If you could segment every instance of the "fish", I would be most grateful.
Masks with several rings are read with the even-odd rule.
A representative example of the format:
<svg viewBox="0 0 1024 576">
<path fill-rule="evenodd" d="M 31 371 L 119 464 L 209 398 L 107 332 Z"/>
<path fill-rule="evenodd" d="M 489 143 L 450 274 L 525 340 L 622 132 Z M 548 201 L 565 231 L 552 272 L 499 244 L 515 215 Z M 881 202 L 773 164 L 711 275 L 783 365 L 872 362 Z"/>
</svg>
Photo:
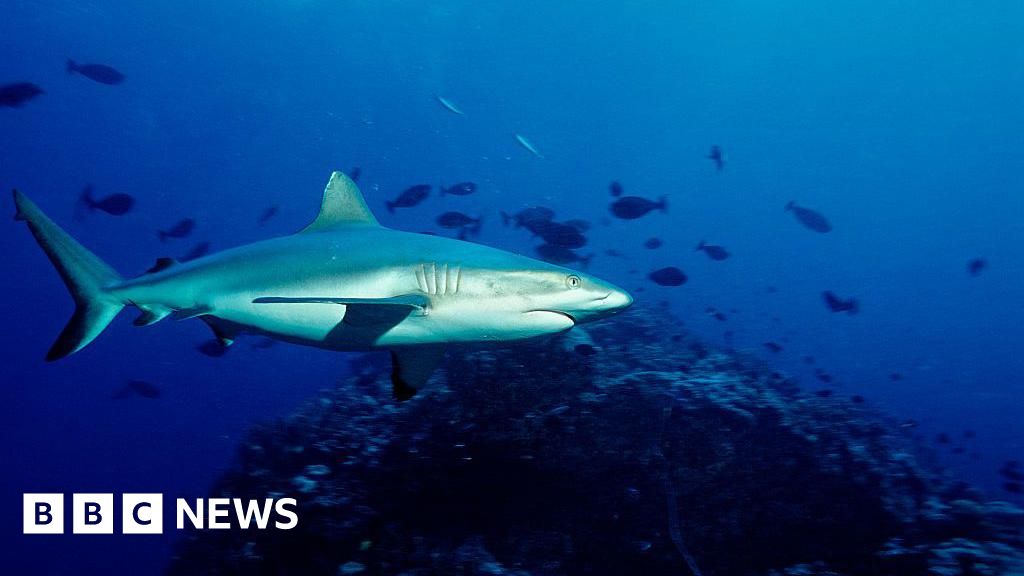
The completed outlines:
<svg viewBox="0 0 1024 576">
<path fill-rule="evenodd" d="M 859 303 L 855 298 L 843 299 L 839 297 L 831 291 L 824 291 L 822 295 L 824 302 L 831 312 L 845 312 L 850 315 L 856 315 L 859 311 Z"/>
<path fill-rule="evenodd" d="M 477 190 L 477 185 L 472 182 L 461 182 L 446 188 L 444 186 L 439 187 L 441 195 L 455 195 L 462 196 L 474 194 Z"/>
<path fill-rule="evenodd" d="M 967 265 L 967 269 L 970 276 L 975 277 L 979 276 L 984 269 L 987 268 L 988 264 L 987 259 L 978 257 L 970 260 Z"/>
<path fill-rule="evenodd" d="M 448 99 L 439 95 L 435 95 L 436 100 L 446 109 L 451 112 L 458 115 L 464 115 L 463 111 L 457 107 Z"/>
<path fill-rule="evenodd" d="M 544 243 L 536 247 L 535 250 L 542 260 L 555 264 L 564 265 L 578 263 L 584 268 L 588 267 L 591 259 L 591 255 L 582 256 L 570 248 L 562 246 Z"/>
<path fill-rule="evenodd" d="M 544 157 L 530 141 L 523 136 L 519 134 L 515 134 L 515 138 L 520 145 L 536 157 L 540 159 L 544 159 Z"/>
<path fill-rule="evenodd" d="M 831 383 L 833 380 L 832 376 L 823 370 L 819 368 L 815 370 L 815 377 L 820 381 L 827 383 Z"/>
<path fill-rule="evenodd" d="M 454 211 L 450 211 L 442 214 L 437 217 L 436 221 L 439 226 L 448 229 L 458 229 L 474 236 L 478 235 L 481 229 L 482 221 L 481 217 L 474 218 L 460 212 Z"/>
<path fill-rule="evenodd" d="M 613 215 L 621 219 L 637 219 L 642 217 L 656 209 L 664 213 L 667 212 L 667 200 L 664 195 L 657 201 L 653 201 L 646 198 L 635 196 L 625 196 L 619 198 L 610 205 L 610 210 Z"/>
<path fill-rule="evenodd" d="M 278 214 L 280 208 L 276 205 L 272 205 L 264 209 L 264 210 L 257 219 L 257 223 L 262 226 Z"/>
<path fill-rule="evenodd" d="M 424 184 L 420 184 L 409 187 L 405 190 L 397 197 L 394 200 L 386 202 L 386 206 L 389 213 L 394 213 L 395 208 L 406 208 L 415 207 L 426 199 L 429 195 L 432 189 L 430 185 Z"/>
<path fill-rule="evenodd" d="M 936 435 L 935 439 L 937 443 L 942 444 L 950 444 L 951 440 L 950 436 L 946 433 L 943 432 Z"/>
<path fill-rule="evenodd" d="M 725 313 L 713 307 L 707 307 L 705 310 L 705 314 L 719 321 L 727 321 L 727 317 Z"/>
<path fill-rule="evenodd" d="M 85 186 L 80 196 L 80 202 L 93 211 L 99 210 L 111 215 L 118 216 L 124 215 L 131 211 L 135 203 L 134 197 L 123 193 L 116 193 L 97 200 L 93 198 L 93 188 L 91 184 Z"/>
<path fill-rule="evenodd" d="M 696 251 L 702 251 L 711 259 L 715 261 L 722 261 L 727 259 L 730 257 L 730 253 L 722 246 L 708 244 L 702 240 L 696 247 Z"/>
<path fill-rule="evenodd" d="M 562 349 L 567 352 L 572 352 L 587 357 L 595 355 L 602 351 L 594 341 L 588 331 L 583 327 L 576 327 L 566 332 L 559 338 L 559 342 Z"/>
<path fill-rule="evenodd" d="M 621 197 L 623 193 L 623 187 L 620 182 L 616 181 L 612 181 L 609 186 L 609 191 L 611 196 L 616 197 Z"/>
<path fill-rule="evenodd" d="M 503 211 L 501 213 L 503 224 L 507 226 L 514 222 L 516 228 L 525 227 L 531 230 L 536 224 L 551 222 L 555 216 L 555 212 L 549 208 L 538 206 L 532 206 L 519 211 L 514 214 L 509 214 Z"/>
<path fill-rule="evenodd" d="M 359 166 L 355 166 L 350 170 L 348 174 L 350 178 L 353 182 L 358 182 L 361 176 L 361 169 Z"/>
<path fill-rule="evenodd" d="M 816 391 L 815 390 L 815 395 L 821 398 L 827 398 L 832 396 L 833 395 L 833 391 L 828 389 L 821 389 Z"/>
<path fill-rule="evenodd" d="M 656 249 L 660 248 L 663 244 L 663 242 L 660 238 L 656 237 L 651 237 L 644 242 L 643 246 L 648 249 Z"/>
<path fill-rule="evenodd" d="M 773 353 L 778 353 L 784 350 L 783 346 L 775 342 L 771 341 L 767 341 L 762 344 L 766 349 Z"/>
<path fill-rule="evenodd" d="M 125 80 L 125 76 L 117 70 L 109 66 L 101 64 L 77 64 L 73 59 L 67 59 L 66 64 L 66 70 L 68 74 L 72 74 L 77 73 L 89 79 L 102 84 L 109 85 L 116 85 L 120 84 Z"/>
<path fill-rule="evenodd" d="M 649 273 L 648 277 L 655 283 L 662 286 L 673 287 L 680 286 L 686 283 L 688 279 L 684 272 L 678 268 L 670 266 L 658 269 Z"/>
<path fill-rule="evenodd" d="M 814 365 L 816 361 L 814 357 L 810 355 L 806 355 L 802 357 L 802 359 L 803 363 L 809 365 Z"/>
<path fill-rule="evenodd" d="M 581 324 L 610 317 L 633 304 L 630 293 L 595 276 L 476 243 L 384 228 L 370 211 L 357 185 L 341 172 L 333 172 L 325 189 L 318 215 L 299 233 L 240 246 L 134 278 L 125 278 L 68 235 L 25 194 L 14 189 L 15 219 L 24 222 L 72 294 L 77 309 L 46 355 L 50 362 L 75 354 L 94 340 L 127 305 L 143 311 L 135 325 L 152 325 L 169 316 L 182 320 L 199 317 L 211 329 L 218 344 L 230 345 L 238 334 L 253 333 L 291 343 L 337 351 L 386 350 L 392 355 L 392 396 L 399 401 L 409 400 L 429 378 L 450 345 L 512 343 L 563 332 Z"/>
<path fill-rule="evenodd" d="M 831 231 L 832 227 L 828 220 L 820 213 L 811 209 L 798 206 L 792 200 L 785 205 L 785 210 L 793 213 L 798 222 L 806 228 L 819 233 L 827 233 Z"/>
<path fill-rule="evenodd" d="M 158 399 L 161 395 L 161 390 L 155 384 L 140 380 L 131 380 L 125 384 L 125 386 L 115 392 L 113 396 L 116 399 L 124 399 L 136 395 L 148 399 Z"/>
<path fill-rule="evenodd" d="M 850 399 L 854 404 L 861 404 L 865 402 L 865 398 L 861 395 L 852 395 Z"/>
<path fill-rule="evenodd" d="M 19 108 L 27 102 L 45 93 L 40 87 L 32 83 L 26 82 L 19 82 L 0 86 L 0 106 L 14 108 Z"/>
<path fill-rule="evenodd" d="M 548 244 L 560 246 L 566 248 L 575 249 L 583 247 L 587 244 L 587 239 L 578 229 L 568 224 L 558 223 L 552 222 L 538 231 L 538 235 Z"/>
<path fill-rule="evenodd" d="M 1017 482 L 1004 482 L 1002 485 L 1003 490 L 1015 494 L 1019 494 L 1024 493 L 1024 484 Z"/>
<path fill-rule="evenodd" d="M 707 157 L 710 160 L 715 164 L 717 171 L 721 172 L 724 166 L 724 159 L 722 150 L 720 146 L 716 145 L 712 145 L 708 154 Z"/>
<path fill-rule="evenodd" d="M 177 260 L 180 262 L 187 262 L 204 256 L 210 252 L 211 244 L 205 241 L 197 244 L 188 252 Z"/>
<path fill-rule="evenodd" d="M 898 381 L 902 381 L 903 377 L 902 373 L 898 372 L 893 372 L 889 374 L 889 380 L 894 382 Z"/>
<path fill-rule="evenodd" d="M 191 218 L 184 218 L 168 229 L 158 231 L 158 236 L 161 242 L 165 242 L 169 238 L 183 238 L 188 236 L 193 230 L 195 226 L 195 221 Z"/>
</svg>

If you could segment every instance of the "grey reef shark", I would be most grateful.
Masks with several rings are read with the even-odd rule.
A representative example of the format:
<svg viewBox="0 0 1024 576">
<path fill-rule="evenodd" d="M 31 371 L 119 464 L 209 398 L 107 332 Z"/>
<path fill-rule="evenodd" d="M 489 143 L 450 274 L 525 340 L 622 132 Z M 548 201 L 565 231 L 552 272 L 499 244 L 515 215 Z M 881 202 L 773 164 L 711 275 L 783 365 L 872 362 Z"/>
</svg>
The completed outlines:
<svg viewBox="0 0 1024 576">
<path fill-rule="evenodd" d="M 582 323 L 610 315 L 629 306 L 633 300 L 626 291 L 590 275 L 487 246 L 444 237 L 393 230 L 379 224 L 353 180 L 335 171 L 327 184 L 319 213 L 313 222 L 296 234 L 252 243 L 181 263 L 162 257 L 149 272 L 134 278 L 122 277 L 53 222 L 25 195 L 15 189 L 16 219 L 24 221 L 61 276 L 76 304 L 75 312 L 45 357 L 52 362 L 79 351 L 97 337 L 126 305 L 142 311 L 134 323 L 139 326 L 151 325 L 169 316 L 178 319 L 197 318 L 207 323 L 221 343 L 229 345 L 241 334 L 256 334 L 287 342 L 341 351 L 384 350 L 391 351 L 393 394 L 397 400 L 410 399 L 441 362 L 446 346 L 511 342 L 562 332 Z"/>
</svg>

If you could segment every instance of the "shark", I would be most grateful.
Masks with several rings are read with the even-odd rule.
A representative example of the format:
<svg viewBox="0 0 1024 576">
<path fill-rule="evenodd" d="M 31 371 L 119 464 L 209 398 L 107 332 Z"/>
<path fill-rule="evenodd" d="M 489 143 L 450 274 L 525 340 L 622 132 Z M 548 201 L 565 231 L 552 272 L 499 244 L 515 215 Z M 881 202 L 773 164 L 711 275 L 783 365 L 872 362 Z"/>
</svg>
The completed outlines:
<svg viewBox="0 0 1024 576">
<path fill-rule="evenodd" d="M 144 275 L 126 279 L 65 232 L 22 192 L 13 190 L 17 220 L 24 221 L 59 274 L 76 304 L 73 315 L 45 356 L 51 362 L 78 352 L 95 339 L 126 306 L 140 310 L 135 326 L 149 326 L 169 317 L 180 320 L 194 318 L 204 321 L 223 345 L 229 346 L 242 334 L 256 334 L 291 343 L 340 351 L 388 350 L 392 360 L 392 394 L 399 402 L 412 398 L 441 362 L 448 346 L 515 342 L 564 332 L 579 324 L 609 316 L 630 306 L 633 300 L 626 291 L 594 276 L 481 244 L 439 236 L 401 231 L 380 225 L 354 181 L 340 171 L 330 175 L 316 219 L 298 233 L 247 244 L 184 262 L 162 257 Z"/>
</svg>

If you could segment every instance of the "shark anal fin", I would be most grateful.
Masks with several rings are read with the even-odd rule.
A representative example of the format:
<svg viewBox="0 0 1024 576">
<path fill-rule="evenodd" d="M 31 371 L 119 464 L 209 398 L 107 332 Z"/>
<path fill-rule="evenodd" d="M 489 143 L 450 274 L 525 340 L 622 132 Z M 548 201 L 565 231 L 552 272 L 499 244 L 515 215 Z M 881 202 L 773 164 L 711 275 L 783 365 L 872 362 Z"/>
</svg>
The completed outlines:
<svg viewBox="0 0 1024 576">
<path fill-rule="evenodd" d="M 172 311 L 168 308 L 157 306 L 138 306 L 142 313 L 132 322 L 136 326 L 149 326 L 167 317 Z"/>
<path fill-rule="evenodd" d="M 315 232 L 332 229 L 339 226 L 352 225 L 380 225 L 366 204 L 362 194 L 353 180 L 341 172 L 333 172 L 324 192 L 321 208 L 315 220 L 301 232 Z"/>
<path fill-rule="evenodd" d="M 404 401 L 413 397 L 421 386 L 425 384 L 436 368 L 444 358 L 444 348 L 439 346 L 423 346 L 398 349 L 391 351 L 392 361 L 392 392 L 395 399 L 399 401 Z"/>
</svg>

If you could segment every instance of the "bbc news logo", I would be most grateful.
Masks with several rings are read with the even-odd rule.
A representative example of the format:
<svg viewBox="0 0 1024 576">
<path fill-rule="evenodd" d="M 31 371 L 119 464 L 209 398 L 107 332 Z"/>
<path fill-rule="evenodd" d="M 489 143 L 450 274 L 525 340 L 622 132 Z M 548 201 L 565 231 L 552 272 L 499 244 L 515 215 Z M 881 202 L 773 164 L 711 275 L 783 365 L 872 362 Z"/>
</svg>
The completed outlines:
<svg viewBox="0 0 1024 576">
<path fill-rule="evenodd" d="M 221 498 L 197 499 L 193 503 L 178 497 L 175 506 L 176 528 L 181 531 L 188 525 L 195 529 L 266 529 L 270 527 L 283 530 L 295 528 L 299 522 L 295 510 L 297 503 L 293 498 L 253 500 Z M 114 494 L 102 493 L 76 493 L 72 495 L 71 524 L 73 534 L 113 534 L 115 525 Z M 163 534 L 163 495 L 158 493 L 126 493 L 121 495 L 120 516 L 120 534 Z M 64 493 L 28 493 L 23 495 L 23 534 L 63 534 L 65 529 Z"/>
</svg>

